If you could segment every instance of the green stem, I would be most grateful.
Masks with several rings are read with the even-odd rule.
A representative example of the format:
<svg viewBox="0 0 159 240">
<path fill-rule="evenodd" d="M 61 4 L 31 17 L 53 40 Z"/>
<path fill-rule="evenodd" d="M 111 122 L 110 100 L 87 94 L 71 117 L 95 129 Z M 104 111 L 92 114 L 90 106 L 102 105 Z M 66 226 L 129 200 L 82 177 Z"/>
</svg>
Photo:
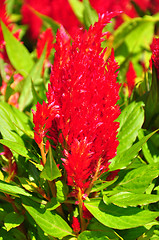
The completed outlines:
<svg viewBox="0 0 159 240">
<path fill-rule="evenodd" d="M 101 163 L 102 158 L 100 158 L 97 165 L 96 171 L 92 180 L 88 188 L 86 189 L 85 193 L 88 197 L 89 195 L 91 190 L 94 184 L 94 183 L 98 178 L 98 176 L 100 171 Z"/>
<path fill-rule="evenodd" d="M 84 218 L 83 217 L 83 202 L 81 189 L 79 187 L 78 191 L 78 195 L 79 209 L 80 218 L 81 226 L 81 232 L 83 232 L 86 228 L 86 223 Z"/>
</svg>

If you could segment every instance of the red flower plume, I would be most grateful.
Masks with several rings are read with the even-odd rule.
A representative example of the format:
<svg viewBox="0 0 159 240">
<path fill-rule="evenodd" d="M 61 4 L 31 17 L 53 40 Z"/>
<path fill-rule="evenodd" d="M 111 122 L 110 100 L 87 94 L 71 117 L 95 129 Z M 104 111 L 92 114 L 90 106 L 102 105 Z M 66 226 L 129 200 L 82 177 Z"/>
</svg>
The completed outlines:
<svg viewBox="0 0 159 240">
<path fill-rule="evenodd" d="M 118 68 L 118 65 L 115 60 L 113 51 L 107 62 L 103 61 L 106 50 L 102 49 L 101 44 L 106 34 L 102 32 L 104 27 L 115 14 L 109 13 L 99 16 L 99 21 L 87 31 L 77 34 L 72 44 L 69 37 L 61 26 L 56 37 L 54 64 L 52 68 L 50 83 L 47 94 L 48 104 L 44 114 L 44 109 L 34 113 L 34 118 L 37 114 L 38 117 L 34 119 L 35 130 L 40 138 L 43 137 L 43 129 L 45 137 L 47 132 L 47 137 L 52 139 L 56 145 L 59 141 L 64 150 L 64 166 L 66 170 L 68 178 L 68 184 L 72 186 L 76 189 L 80 188 L 83 193 L 89 186 L 91 180 L 94 176 L 108 170 L 108 161 L 115 156 L 118 143 L 116 136 L 119 125 L 116 120 L 120 113 L 119 106 L 116 104 L 119 98 L 119 85 L 116 81 Z M 48 107 L 53 113 L 58 105 L 58 114 L 52 115 L 48 113 Z M 49 122 L 49 130 L 46 126 L 45 122 Z M 43 117 L 44 121 L 41 122 Z"/>
</svg>

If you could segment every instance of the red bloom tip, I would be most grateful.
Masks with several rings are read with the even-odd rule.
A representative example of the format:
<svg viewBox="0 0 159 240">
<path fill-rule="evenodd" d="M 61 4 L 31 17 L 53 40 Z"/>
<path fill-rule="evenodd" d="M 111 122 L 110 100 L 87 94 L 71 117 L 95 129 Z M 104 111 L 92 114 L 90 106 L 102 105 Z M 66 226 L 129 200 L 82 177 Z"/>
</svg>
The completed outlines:
<svg viewBox="0 0 159 240">
<path fill-rule="evenodd" d="M 151 45 L 150 46 L 152 53 L 152 59 L 154 63 L 155 69 L 156 67 L 157 75 L 159 75 L 159 38 L 153 38 L 153 41 Z"/>
<path fill-rule="evenodd" d="M 47 45 L 46 50 L 46 59 L 48 58 L 50 54 L 53 47 L 53 40 L 54 38 L 52 33 L 52 29 L 50 28 L 49 27 L 46 31 L 41 34 L 39 40 L 38 38 L 37 47 L 37 57 L 40 58 L 45 46 L 46 45 Z"/>
<path fill-rule="evenodd" d="M 93 216 L 87 208 L 85 207 L 84 202 L 82 206 L 83 212 L 83 218 L 88 219 L 86 220 L 91 220 Z"/>
<path fill-rule="evenodd" d="M 90 175 L 91 163 L 92 158 L 91 160 L 92 153 L 90 152 L 90 148 L 89 144 L 86 139 L 84 141 L 80 141 L 80 142 L 76 139 L 75 139 L 71 146 L 70 153 L 67 153 L 67 158 L 64 163 L 65 168 L 67 173 L 68 179 L 67 177 L 68 183 L 68 184 L 77 188 L 80 187 L 82 191 L 89 186 L 89 182 L 88 179 Z"/>
<path fill-rule="evenodd" d="M 132 62 L 130 62 L 128 68 L 128 70 L 126 74 L 126 79 L 128 88 L 129 96 L 130 97 L 135 86 L 135 80 L 137 76 L 134 68 Z"/>
<path fill-rule="evenodd" d="M 34 138 L 38 145 L 42 142 L 44 137 L 46 137 L 47 134 L 49 130 L 50 127 L 51 129 L 52 122 L 58 112 L 58 107 L 52 104 L 51 108 L 50 105 L 48 103 L 43 102 L 43 104 L 37 103 L 36 107 L 36 111 L 32 110 L 33 114 L 33 122 L 35 126 L 34 129 L 35 133 L 34 134 Z"/>
<path fill-rule="evenodd" d="M 78 218 L 73 216 L 72 222 L 72 226 L 73 230 L 76 234 L 80 232 L 81 228 L 80 229 L 80 224 Z"/>
<path fill-rule="evenodd" d="M 4 155 L 6 159 L 7 158 L 8 160 L 12 160 L 13 156 L 13 155 L 10 149 L 7 147 L 3 145 L 4 152 L 1 152 L 0 155 Z"/>
</svg>

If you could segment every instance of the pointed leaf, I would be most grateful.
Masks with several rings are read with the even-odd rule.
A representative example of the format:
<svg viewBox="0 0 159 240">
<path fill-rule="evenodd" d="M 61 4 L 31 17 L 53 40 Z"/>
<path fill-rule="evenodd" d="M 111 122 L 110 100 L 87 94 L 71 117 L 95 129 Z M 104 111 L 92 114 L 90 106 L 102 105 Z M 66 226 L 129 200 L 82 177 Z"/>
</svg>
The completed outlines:
<svg viewBox="0 0 159 240">
<path fill-rule="evenodd" d="M 6 48 L 8 56 L 12 64 L 15 68 L 19 72 L 25 77 L 26 77 L 32 68 L 34 63 L 29 52 L 22 43 L 19 42 L 12 34 L 8 29 L 2 21 L 1 24 L 1 25 L 5 42 L 6 44 Z"/>
<path fill-rule="evenodd" d="M 50 146 L 50 148 L 47 156 L 47 160 L 43 170 L 40 175 L 41 178 L 44 178 L 50 181 L 51 181 L 59 177 L 61 177 L 61 173 L 57 166 L 53 157 L 52 151 Z"/>
<path fill-rule="evenodd" d="M 142 210 L 136 207 L 120 208 L 112 204 L 107 205 L 102 201 L 98 199 L 93 199 L 90 201 L 85 201 L 85 205 L 87 209 L 91 212 L 94 217 L 103 224 L 111 228 L 119 229 L 123 229 L 134 228 L 139 226 L 143 226 L 143 225 L 152 221 L 157 217 L 159 216 L 159 212 L 153 212 L 146 210 Z"/>
<path fill-rule="evenodd" d="M 51 198 L 51 201 L 46 204 L 46 209 L 50 211 L 53 210 L 55 210 L 58 206 L 59 208 L 60 204 L 57 200 L 56 198 Z"/>
<path fill-rule="evenodd" d="M 1 138 L 0 143 L 6 146 L 12 150 L 20 155 L 25 157 L 29 157 L 29 153 L 27 149 L 25 147 L 23 143 L 23 145 L 16 142 L 3 139 L 2 140 Z"/>
<path fill-rule="evenodd" d="M 91 190 L 91 192 L 97 192 L 106 188 L 115 182 L 118 178 L 116 178 L 111 181 L 105 181 L 107 182 L 100 181 L 100 180 L 95 182 Z"/>
<path fill-rule="evenodd" d="M 117 154 L 122 152 L 131 147 L 132 144 L 135 140 L 138 134 L 138 131 L 141 127 L 144 121 L 144 112 L 143 108 L 144 104 L 143 102 L 133 102 L 125 108 L 121 113 L 117 120 L 116 121 L 120 123 L 120 126 L 118 130 L 118 136 L 117 136 L 120 143 L 117 149 Z"/>
<path fill-rule="evenodd" d="M 113 190 L 113 191 L 124 192 L 131 192 L 140 194 L 145 192 L 148 187 L 151 183 L 153 179 L 157 177 L 159 174 L 159 163 L 155 163 L 157 164 L 144 165 L 146 166 L 139 167 L 128 172 L 123 179 Z"/>
<path fill-rule="evenodd" d="M 30 194 L 24 190 L 24 189 L 14 185 L 8 183 L 0 180 L 0 192 L 6 193 L 14 196 L 22 195 L 27 196 L 31 196 L 31 194 Z"/>
<path fill-rule="evenodd" d="M 82 2 L 78 0 L 69 0 L 69 3 L 74 13 L 81 23 L 84 23 L 83 14 L 84 9 L 84 5 L 83 2 Z"/>
<path fill-rule="evenodd" d="M 25 107 L 29 105 L 33 100 L 32 89 L 32 81 L 34 85 L 35 85 L 37 81 L 39 81 L 40 76 L 41 78 L 41 74 L 44 62 L 46 51 L 46 47 L 45 47 L 42 54 L 40 58 L 34 66 L 31 71 L 27 78 L 26 77 L 23 83 L 22 90 L 19 99 L 19 110 L 22 111 L 23 111 Z"/>
<path fill-rule="evenodd" d="M 148 205 L 149 203 L 153 203 L 159 201 L 159 197 L 158 195 L 148 194 L 143 194 L 137 193 L 139 194 L 128 192 L 120 192 L 110 197 L 108 201 L 110 202 L 108 203 L 112 203 L 120 207 L 134 206 L 143 205 Z"/>
<path fill-rule="evenodd" d="M 31 84 L 32 94 L 36 105 L 38 101 L 41 105 L 43 101 L 43 100 L 39 95 L 36 90 L 34 85 L 33 81 L 31 81 Z"/>
<path fill-rule="evenodd" d="M 94 25 L 94 23 L 98 21 L 98 15 L 95 9 L 94 10 L 90 4 L 89 0 L 85 0 L 83 1 L 84 5 L 84 13 L 83 11 L 84 19 L 84 23 L 87 29 L 92 25 Z"/>
<path fill-rule="evenodd" d="M 109 169 L 112 171 L 119 169 L 124 168 L 130 164 L 133 158 L 135 158 L 143 145 L 152 135 L 158 131 L 157 129 L 156 131 L 155 131 L 144 137 L 136 143 L 129 149 L 128 149 L 125 151 L 118 154 L 117 155 L 116 157 L 112 159 L 110 165 L 109 164 Z"/>
<path fill-rule="evenodd" d="M 141 60 L 141 54 L 143 54 L 143 49 L 147 49 L 151 43 L 154 34 L 154 30 L 155 24 L 159 19 L 158 17 L 154 16 L 144 16 L 143 18 L 139 18 L 141 17 L 130 19 L 131 20 L 125 22 L 118 28 L 117 29 L 114 34 L 114 43 L 115 53 L 116 59 L 120 66 L 127 58 L 134 56 L 133 57 L 137 63 L 140 58 Z M 148 62 L 151 56 L 151 53 L 149 53 L 149 57 Z"/>
<path fill-rule="evenodd" d="M 40 205 L 34 202 L 28 198 L 22 197 L 23 206 L 25 207 L 25 208 L 33 218 L 42 230 L 51 236 L 58 238 L 61 238 L 68 235 L 73 235 L 72 232 L 72 230 L 66 222 L 54 211 L 50 212 L 51 211 L 46 211 L 45 209 L 40 207 Z"/>
<path fill-rule="evenodd" d="M 150 163 L 155 163 L 159 162 L 159 151 L 158 146 L 155 146 L 155 140 L 157 144 L 158 141 L 159 143 L 159 138 L 158 133 L 154 134 L 142 147 L 142 151 L 147 162 Z M 141 129 L 140 130 L 138 136 L 139 140 L 143 138 L 146 134 L 147 136 L 148 131 Z"/>
</svg>

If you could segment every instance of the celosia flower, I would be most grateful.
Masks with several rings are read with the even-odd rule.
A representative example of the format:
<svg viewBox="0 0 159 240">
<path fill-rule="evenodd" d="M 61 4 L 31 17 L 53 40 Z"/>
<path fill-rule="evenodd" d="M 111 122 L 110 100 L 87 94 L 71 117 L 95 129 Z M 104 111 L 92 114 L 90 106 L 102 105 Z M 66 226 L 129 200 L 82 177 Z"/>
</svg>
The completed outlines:
<svg viewBox="0 0 159 240">
<path fill-rule="evenodd" d="M 34 113 L 35 137 L 38 135 L 38 142 L 47 133 L 47 137 L 52 139 L 56 145 L 59 141 L 64 150 L 64 166 L 66 170 L 68 184 L 76 190 L 80 189 L 83 194 L 88 187 L 94 176 L 98 177 L 103 172 L 108 170 L 108 161 L 115 156 L 118 143 L 116 136 L 119 125 L 116 120 L 120 113 L 119 106 L 116 104 L 119 98 L 119 85 L 116 81 L 117 75 L 118 65 L 115 60 L 113 51 L 107 62 L 103 61 L 106 50 L 102 50 L 101 43 L 104 39 L 103 37 L 106 33 L 102 32 L 103 28 L 115 14 L 114 13 L 99 15 L 99 21 L 87 31 L 77 34 L 71 45 L 71 40 L 62 27 L 60 29 L 57 34 L 55 48 L 56 51 L 50 79 L 51 83 L 48 88 L 46 109 L 37 105 L 37 113 Z M 54 114 L 48 114 L 49 105 Z M 48 120 L 50 128 L 46 127 Z M 58 105 L 58 115 L 56 111 Z M 51 121 L 52 125 L 50 126 Z"/>
<path fill-rule="evenodd" d="M 80 228 L 80 224 L 78 218 L 73 216 L 72 223 L 72 228 L 73 230 L 76 234 L 79 233 L 81 229 Z"/>
<path fill-rule="evenodd" d="M 128 96 L 130 97 L 135 86 L 135 80 L 137 76 L 134 68 L 132 62 L 130 62 L 128 68 L 128 70 L 126 74 L 126 81 L 127 81 L 126 85 L 128 88 Z"/>
<path fill-rule="evenodd" d="M 50 103 L 50 105 L 44 102 L 43 101 L 42 105 L 39 103 L 37 103 L 36 107 L 36 111 L 32 110 L 33 114 L 33 123 L 35 124 L 34 131 L 34 138 L 37 144 L 40 144 L 43 140 L 44 137 L 46 137 L 48 131 L 52 124 L 52 121 L 58 113 L 58 107 L 54 105 L 53 106 L 54 102 L 52 102 L 52 106 Z"/>
<path fill-rule="evenodd" d="M 151 47 L 152 55 L 152 59 L 154 63 L 155 69 L 156 67 L 157 74 L 159 77 L 159 38 L 153 38 L 153 41 L 150 47 Z"/>
<path fill-rule="evenodd" d="M 46 31 L 41 34 L 39 40 L 38 38 L 37 47 L 37 58 L 40 58 L 43 52 L 45 45 L 47 45 L 46 50 L 46 59 L 48 58 L 50 54 L 53 47 L 53 36 L 51 28 L 48 28 Z"/>
<path fill-rule="evenodd" d="M 42 20 L 30 9 L 32 8 L 41 13 L 45 15 L 50 17 L 59 23 L 63 25 L 70 34 L 73 35 L 79 25 L 79 22 L 73 12 L 69 4 L 68 0 L 42 0 L 44 1 L 38 0 L 24 0 L 24 3 L 21 10 L 22 16 L 22 22 L 23 24 L 27 24 L 29 27 L 29 34 L 32 39 L 35 40 L 37 39 L 40 33 L 42 25 Z"/>
<path fill-rule="evenodd" d="M 6 156 L 4 157 L 8 159 L 8 160 L 12 160 L 13 159 L 13 155 L 9 148 L 5 146 L 3 146 L 4 151 L 0 153 L 0 155 Z"/>
<path fill-rule="evenodd" d="M 11 151 L 8 147 L 4 146 L 3 145 L 4 152 L 1 152 L 0 155 L 3 155 L 7 160 L 8 158 L 8 165 L 3 167 L 2 166 L 2 170 L 9 173 L 9 177 L 8 180 L 13 180 L 13 179 L 17 172 L 17 165 L 15 161 L 14 160 L 13 155 Z"/>
</svg>

